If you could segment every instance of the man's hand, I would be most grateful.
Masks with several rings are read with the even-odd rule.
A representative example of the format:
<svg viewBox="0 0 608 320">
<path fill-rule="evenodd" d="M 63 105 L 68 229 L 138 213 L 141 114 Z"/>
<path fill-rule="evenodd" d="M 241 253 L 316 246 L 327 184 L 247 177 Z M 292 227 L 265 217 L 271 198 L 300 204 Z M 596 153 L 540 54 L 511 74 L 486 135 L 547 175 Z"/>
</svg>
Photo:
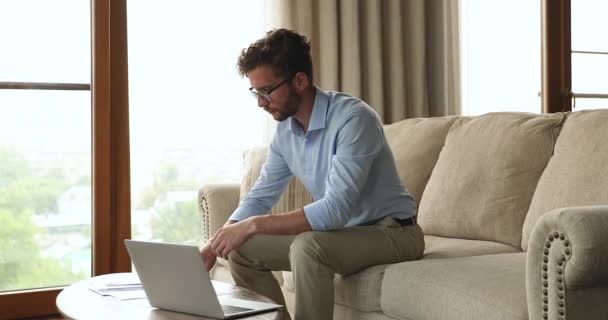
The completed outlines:
<svg viewBox="0 0 608 320">
<path fill-rule="evenodd" d="M 238 249 L 249 239 L 256 233 L 254 218 L 249 218 L 220 228 L 210 240 L 211 249 L 216 256 L 226 259 L 231 251 Z"/>
<path fill-rule="evenodd" d="M 239 222 L 233 221 L 229 221 L 212 236 L 205 247 L 201 250 L 201 254 L 205 253 L 213 256 L 213 260 L 206 257 L 205 263 L 207 260 L 215 262 L 216 257 L 220 257 L 227 259 L 229 253 L 240 248 L 244 243 L 257 233 L 270 234 L 296 234 L 313 230 L 307 219 L 303 207 L 288 213 L 278 214 L 270 214 L 251 217 Z M 211 251 L 211 253 L 204 251 L 206 250 Z"/>
<path fill-rule="evenodd" d="M 207 272 L 208 272 L 212 269 L 216 262 L 217 258 L 217 257 L 213 252 L 211 248 L 211 242 L 210 242 L 203 247 L 200 252 L 204 262 Z"/>
</svg>

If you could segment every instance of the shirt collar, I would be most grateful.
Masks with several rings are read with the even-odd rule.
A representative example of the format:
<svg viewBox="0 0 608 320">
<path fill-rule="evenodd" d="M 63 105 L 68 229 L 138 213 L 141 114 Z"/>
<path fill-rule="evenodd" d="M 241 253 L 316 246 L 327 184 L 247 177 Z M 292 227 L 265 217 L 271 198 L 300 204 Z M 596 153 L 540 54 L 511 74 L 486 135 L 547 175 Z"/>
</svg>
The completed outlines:
<svg viewBox="0 0 608 320">
<path fill-rule="evenodd" d="M 309 125 L 309 131 L 324 129 L 326 125 L 326 120 L 329 98 L 326 92 L 322 91 L 319 87 L 315 87 L 316 91 L 316 94 L 314 103 L 311 118 Z"/>
<path fill-rule="evenodd" d="M 308 132 L 316 130 L 324 129 L 326 125 L 326 121 L 329 98 L 328 94 L 319 88 L 315 86 L 316 93 L 309 125 Z M 302 129 L 295 119 L 296 118 L 290 117 L 289 122 L 289 129 L 295 134 L 302 135 L 303 133 Z"/>
</svg>

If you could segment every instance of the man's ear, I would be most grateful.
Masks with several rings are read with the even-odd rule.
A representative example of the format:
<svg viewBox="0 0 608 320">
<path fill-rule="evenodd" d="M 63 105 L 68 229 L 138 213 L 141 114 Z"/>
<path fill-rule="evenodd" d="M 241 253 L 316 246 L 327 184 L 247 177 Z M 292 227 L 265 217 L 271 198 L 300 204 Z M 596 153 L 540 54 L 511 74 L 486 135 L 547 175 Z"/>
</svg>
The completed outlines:
<svg viewBox="0 0 608 320">
<path fill-rule="evenodd" d="M 298 72 L 294 77 L 294 83 L 296 87 L 299 91 L 303 91 L 304 89 L 308 87 L 309 81 L 308 76 L 303 72 Z"/>
</svg>

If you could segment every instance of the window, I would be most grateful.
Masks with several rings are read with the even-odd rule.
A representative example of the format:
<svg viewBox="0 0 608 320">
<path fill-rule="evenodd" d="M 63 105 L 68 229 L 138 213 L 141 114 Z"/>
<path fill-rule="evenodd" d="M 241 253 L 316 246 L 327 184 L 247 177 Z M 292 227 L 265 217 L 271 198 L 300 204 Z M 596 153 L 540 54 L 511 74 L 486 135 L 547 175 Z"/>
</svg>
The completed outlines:
<svg viewBox="0 0 608 320">
<path fill-rule="evenodd" d="M 608 28 L 608 22 L 604 16 L 608 9 L 608 3 L 603 1 L 585 0 L 571 1 L 571 32 L 572 54 L 572 90 L 575 96 L 573 111 L 587 109 L 608 108 L 608 41 L 603 34 Z"/>
<path fill-rule="evenodd" d="M 0 292 L 6 293 L 14 291 L 67 285 L 91 275 L 91 141 L 90 46 L 90 5 L 88 1 L 57 0 L 53 1 L 20 0 L 0 2 L 0 39 L 3 48 L 0 52 L 0 226 Z"/>
<path fill-rule="evenodd" d="M 56 313 L 54 302 L 60 287 L 90 276 L 92 267 L 91 246 L 91 165 L 91 66 L 90 5 L 88 1 L 53 0 L 0 1 L 0 39 L 2 46 L 0 53 L 0 226 L 0 319 L 15 318 Z"/>
<path fill-rule="evenodd" d="M 126 53 L 123 41 L 126 31 L 121 19 L 126 14 L 120 0 L 113 1 L 111 8 L 105 0 L 80 1 L 62 0 L 21 0 L 0 2 L 0 39 L 4 47 L 0 54 L 0 187 L 0 279 L 0 320 L 56 314 L 55 300 L 62 287 L 92 274 L 128 271 L 128 258 L 118 245 L 129 234 L 122 221 L 129 218 L 127 200 L 129 183 L 119 174 L 128 170 L 128 152 L 123 152 L 126 128 L 122 85 L 108 86 L 110 82 L 119 83 L 126 74 Z"/>
<path fill-rule="evenodd" d="M 248 91 L 249 81 L 238 76 L 236 62 L 241 50 L 264 34 L 263 16 L 264 0 L 230 1 L 209 1 L 191 0 L 167 1 L 128 0 L 129 77 L 131 158 L 132 236 L 136 239 L 200 245 L 202 237 L 201 221 L 197 211 L 197 190 L 204 185 L 212 183 L 240 183 L 243 152 L 246 148 L 264 144 L 266 117 Z"/>
<path fill-rule="evenodd" d="M 502 111 L 541 112 L 541 101 L 538 95 L 541 87 L 541 54 L 540 1 L 518 0 L 513 1 L 497 0 L 461 0 L 461 20 L 462 52 L 461 59 L 462 81 L 462 115 L 478 115 L 490 112 Z"/>
<path fill-rule="evenodd" d="M 571 110 L 570 93 L 574 92 L 573 110 L 608 108 L 608 41 L 604 40 L 602 31 L 608 29 L 608 24 L 602 15 L 608 8 L 608 4 L 596 0 L 558 1 L 539 1 L 461 0 L 462 46 L 462 79 L 463 115 L 476 115 L 493 111 L 514 111 L 539 112 L 542 106 L 546 112 Z M 546 80 L 543 95 L 543 102 L 539 99 L 541 88 L 541 62 L 547 66 L 542 74 Z M 543 59 L 541 53 L 541 38 L 545 38 L 548 52 Z M 546 30 L 542 37 L 540 27 L 545 23 Z M 563 62 L 571 60 L 571 65 Z"/>
</svg>

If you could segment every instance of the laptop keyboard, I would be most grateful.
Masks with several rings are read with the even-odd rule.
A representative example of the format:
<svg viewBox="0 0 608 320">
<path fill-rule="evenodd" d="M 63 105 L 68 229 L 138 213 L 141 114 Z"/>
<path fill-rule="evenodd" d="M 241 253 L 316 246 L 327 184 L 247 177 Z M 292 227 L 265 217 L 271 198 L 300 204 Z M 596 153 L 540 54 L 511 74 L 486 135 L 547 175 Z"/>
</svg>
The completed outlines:
<svg viewBox="0 0 608 320">
<path fill-rule="evenodd" d="M 221 305 L 221 306 L 223 310 L 224 314 L 228 315 L 242 312 L 254 310 L 254 309 L 245 308 L 236 306 L 226 305 Z"/>
</svg>

